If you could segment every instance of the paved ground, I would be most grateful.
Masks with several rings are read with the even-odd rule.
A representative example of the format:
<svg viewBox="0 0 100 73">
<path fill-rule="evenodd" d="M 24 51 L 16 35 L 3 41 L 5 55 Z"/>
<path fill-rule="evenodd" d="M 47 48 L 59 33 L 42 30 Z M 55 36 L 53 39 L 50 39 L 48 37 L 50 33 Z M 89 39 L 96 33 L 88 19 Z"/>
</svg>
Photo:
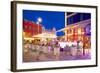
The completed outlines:
<svg viewBox="0 0 100 73">
<path fill-rule="evenodd" d="M 59 53 L 61 54 L 57 56 L 53 55 L 53 52 L 49 53 L 50 54 L 42 53 L 35 52 L 33 53 L 24 53 L 23 56 L 23 62 L 34 62 L 47 61 L 53 61 L 66 60 L 80 60 L 91 59 L 90 54 L 88 53 L 84 54 L 86 55 L 78 54 L 72 55 L 69 53 L 63 52 Z"/>
</svg>

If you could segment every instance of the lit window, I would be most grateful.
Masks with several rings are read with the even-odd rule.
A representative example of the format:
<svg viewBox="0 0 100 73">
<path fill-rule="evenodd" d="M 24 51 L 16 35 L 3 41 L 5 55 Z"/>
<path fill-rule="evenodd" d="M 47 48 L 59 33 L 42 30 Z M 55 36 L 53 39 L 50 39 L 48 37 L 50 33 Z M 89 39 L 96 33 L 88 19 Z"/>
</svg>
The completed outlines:
<svg viewBox="0 0 100 73">
<path fill-rule="evenodd" d="M 81 34 L 82 32 L 80 27 L 78 30 L 78 34 Z"/>
</svg>

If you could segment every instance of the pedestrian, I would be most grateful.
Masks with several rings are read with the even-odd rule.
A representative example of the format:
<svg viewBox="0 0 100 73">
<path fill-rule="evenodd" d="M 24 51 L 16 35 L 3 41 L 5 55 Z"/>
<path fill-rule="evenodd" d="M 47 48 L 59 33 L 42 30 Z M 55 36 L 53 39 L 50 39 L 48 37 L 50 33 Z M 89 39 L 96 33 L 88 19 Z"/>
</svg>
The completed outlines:
<svg viewBox="0 0 100 73">
<path fill-rule="evenodd" d="M 54 47 L 54 55 L 56 60 L 58 60 L 60 56 L 60 47 L 58 43 L 56 43 L 56 45 Z"/>
</svg>

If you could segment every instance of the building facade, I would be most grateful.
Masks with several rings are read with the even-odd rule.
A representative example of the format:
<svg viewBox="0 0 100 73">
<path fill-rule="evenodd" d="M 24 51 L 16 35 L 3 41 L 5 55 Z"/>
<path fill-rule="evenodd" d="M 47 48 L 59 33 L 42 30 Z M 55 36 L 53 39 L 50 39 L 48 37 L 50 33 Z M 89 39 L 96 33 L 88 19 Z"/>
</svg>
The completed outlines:
<svg viewBox="0 0 100 73">
<path fill-rule="evenodd" d="M 73 42 L 76 41 L 77 42 L 78 41 L 82 41 L 84 45 L 84 48 L 90 48 L 91 46 L 91 15 L 88 13 L 68 13 L 68 15 L 66 16 L 68 16 L 67 20 L 67 24 L 65 32 L 66 33 L 65 36 L 66 40 L 69 41 Z"/>
<path fill-rule="evenodd" d="M 42 25 L 34 23 L 34 22 L 26 20 L 24 20 L 23 23 L 23 30 L 25 37 L 31 37 L 38 34 L 42 33 Z"/>
</svg>

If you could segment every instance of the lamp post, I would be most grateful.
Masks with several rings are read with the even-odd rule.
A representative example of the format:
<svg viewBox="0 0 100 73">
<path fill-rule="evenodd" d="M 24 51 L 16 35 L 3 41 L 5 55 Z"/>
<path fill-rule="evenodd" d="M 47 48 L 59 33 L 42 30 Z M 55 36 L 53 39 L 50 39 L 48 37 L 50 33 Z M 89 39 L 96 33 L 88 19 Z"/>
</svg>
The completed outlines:
<svg viewBox="0 0 100 73">
<path fill-rule="evenodd" d="M 39 24 L 42 22 L 42 18 L 40 17 L 38 17 L 37 20 L 36 24 Z M 38 34 L 39 32 L 39 25 L 38 26 Z"/>
</svg>

